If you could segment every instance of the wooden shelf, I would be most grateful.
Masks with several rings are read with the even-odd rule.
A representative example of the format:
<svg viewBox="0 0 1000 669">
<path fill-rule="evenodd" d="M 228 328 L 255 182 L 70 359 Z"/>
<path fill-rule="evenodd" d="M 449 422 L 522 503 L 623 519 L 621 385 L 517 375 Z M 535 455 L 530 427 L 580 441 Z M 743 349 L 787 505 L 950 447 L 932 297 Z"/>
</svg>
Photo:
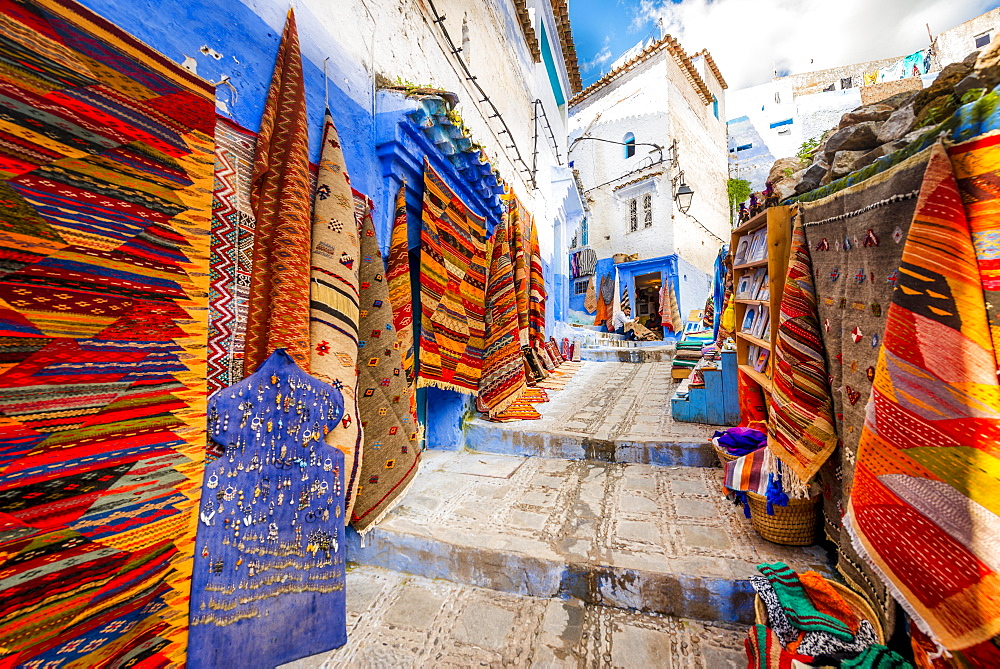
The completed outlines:
<svg viewBox="0 0 1000 669">
<path fill-rule="evenodd" d="M 739 370 L 745 373 L 749 377 L 762 386 L 767 392 L 771 392 L 771 380 L 764 374 L 755 370 L 751 365 L 739 365 Z"/>
<path fill-rule="evenodd" d="M 736 332 L 737 336 L 755 345 L 771 350 L 771 343 L 764 340 L 749 334 L 741 332 Z"/>
<path fill-rule="evenodd" d="M 732 235 L 741 235 L 747 232 L 763 226 L 767 223 L 767 209 L 764 209 L 761 213 L 753 217 L 745 223 L 740 225 L 732 231 Z"/>
<path fill-rule="evenodd" d="M 740 298 L 735 300 L 735 303 L 741 304 L 752 305 L 770 304 L 770 300 L 766 300 L 744 299 Z"/>
<path fill-rule="evenodd" d="M 765 257 L 763 259 L 746 263 L 740 265 L 736 265 L 732 268 L 735 270 L 753 268 L 765 266 L 769 264 L 769 259 Z"/>
</svg>

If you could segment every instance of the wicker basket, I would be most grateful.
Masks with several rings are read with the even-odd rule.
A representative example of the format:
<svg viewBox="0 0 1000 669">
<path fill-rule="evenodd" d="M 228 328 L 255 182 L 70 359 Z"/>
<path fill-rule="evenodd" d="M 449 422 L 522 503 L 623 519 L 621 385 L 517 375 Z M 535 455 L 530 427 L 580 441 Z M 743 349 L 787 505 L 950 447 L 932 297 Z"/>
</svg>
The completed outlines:
<svg viewBox="0 0 1000 669">
<path fill-rule="evenodd" d="M 885 644 L 885 636 L 879 619 L 874 610 L 864 597 L 853 590 L 839 583 L 826 579 L 833 589 L 837 591 L 858 617 L 860 619 L 869 621 L 874 629 L 880 644 Z M 768 618 L 765 605 L 759 596 L 755 596 L 755 601 L 754 605 L 756 622 L 762 625 L 768 625 Z"/>
<path fill-rule="evenodd" d="M 721 467 L 725 470 L 726 463 L 738 459 L 740 456 L 731 455 L 723 448 L 719 446 L 713 441 L 713 446 Z"/>
<path fill-rule="evenodd" d="M 767 515 L 767 501 L 766 497 L 747 490 L 752 525 L 761 537 L 776 544 L 791 546 L 806 546 L 815 544 L 819 496 L 806 499 L 788 499 L 788 506 L 773 505 L 774 515 Z"/>
</svg>

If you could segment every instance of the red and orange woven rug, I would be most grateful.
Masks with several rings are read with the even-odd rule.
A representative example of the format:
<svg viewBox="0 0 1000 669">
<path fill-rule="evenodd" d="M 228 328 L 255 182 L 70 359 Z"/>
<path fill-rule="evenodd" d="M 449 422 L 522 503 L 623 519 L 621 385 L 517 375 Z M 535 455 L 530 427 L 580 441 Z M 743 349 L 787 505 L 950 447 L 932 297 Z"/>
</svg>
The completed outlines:
<svg viewBox="0 0 1000 669">
<path fill-rule="evenodd" d="M 214 91 L 209 84 L 77 4 L 64 0 L 0 3 L 4 38 L 0 42 L 5 98 L 0 133 L 0 196 L 4 212 L 0 226 L 0 354 L 0 567 L 6 583 L 0 603 L 0 664 L 7 666 L 180 666 L 185 660 L 197 504 L 205 454 L 205 352 L 215 124 Z"/>
</svg>

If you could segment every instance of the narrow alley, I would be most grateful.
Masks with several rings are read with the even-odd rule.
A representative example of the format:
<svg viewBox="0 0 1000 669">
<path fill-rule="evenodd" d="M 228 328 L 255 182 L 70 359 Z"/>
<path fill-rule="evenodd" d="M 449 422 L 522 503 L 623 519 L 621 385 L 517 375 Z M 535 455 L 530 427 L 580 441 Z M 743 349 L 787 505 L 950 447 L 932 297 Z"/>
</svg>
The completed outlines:
<svg viewBox="0 0 1000 669">
<path fill-rule="evenodd" d="M 0 0 L 0 669 L 404 669 L 486 667 L 598 669 L 1000 669 L 1000 164 L 1000 0 L 306 0 Z"/>
</svg>

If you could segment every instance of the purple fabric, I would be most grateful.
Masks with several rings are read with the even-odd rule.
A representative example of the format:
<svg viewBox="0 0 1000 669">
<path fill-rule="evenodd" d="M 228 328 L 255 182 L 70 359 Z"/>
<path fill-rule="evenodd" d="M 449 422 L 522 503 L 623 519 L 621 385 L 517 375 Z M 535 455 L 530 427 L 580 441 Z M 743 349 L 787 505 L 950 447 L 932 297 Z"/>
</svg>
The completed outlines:
<svg viewBox="0 0 1000 669">
<path fill-rule="evenodd" d="M 733 427 L 721 432 L 716 431 L 713 437 L 717 437 L 719 446 L 725 449 L 730 455 L 743 456 L 766 445 L 767 441 L 767 433 L 744 427 Z"/>
</svg>

